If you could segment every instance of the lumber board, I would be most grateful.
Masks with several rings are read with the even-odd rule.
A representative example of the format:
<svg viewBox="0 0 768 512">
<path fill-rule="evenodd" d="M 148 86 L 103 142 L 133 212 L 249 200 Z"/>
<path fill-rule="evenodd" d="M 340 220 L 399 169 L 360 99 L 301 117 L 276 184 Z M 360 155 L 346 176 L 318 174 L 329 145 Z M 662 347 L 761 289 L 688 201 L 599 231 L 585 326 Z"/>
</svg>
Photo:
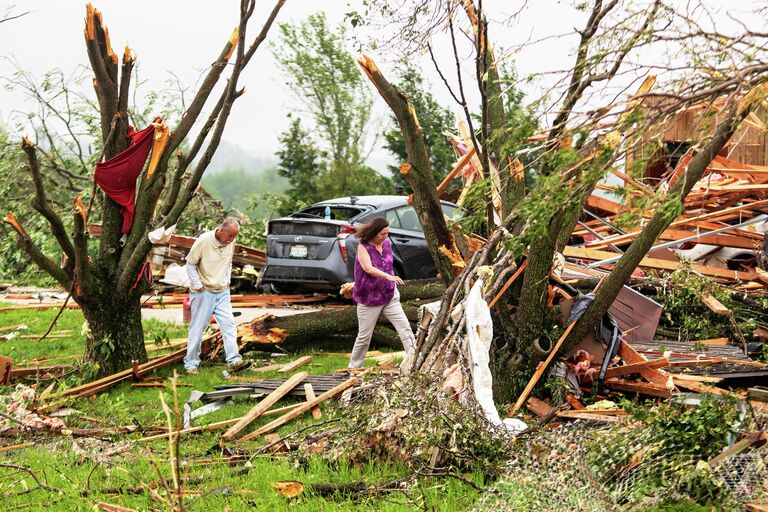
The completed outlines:
<svg viewBox="0 0 768 512">
<path fill-rule="evenodd" d="M 614 391 L 620 391 L 628 393 L 634 393 L 664 398 L 668 398 L 672 396 L 672 391 L 664 387 L 649 383 L 639 382 L 629 382 L 616 379 L 609 379 L 605 381 L 605 386 Z"/>
<path fill-rule="evenodd" d="M 314 356 L 308 355 L 299 358 L 294 361 L 287 364 L 282 367 L 277 371 L 280 373 L 285 373 L 293 371 L 306 364 L 311 360 Z"/>
<path fill-rule="evenodd" d="M 549 404 L 545 402 L 534 397 L 530 397 L 526 403 L 526 408 L 535 414 L 539 417 L 544 417 L 552 413 L 555 408 Z"/>
<path fill-rule="evenodd" d="M 304 386 L 307 401 L 311 401 L 316 399 L 317 397 L 314 391 L 313 386 L 311 382 L 306 382 Z M 322 413 L 318 405 L 311 408 L 311 413 L 314 419 L 321 419 Z"/>
<path fill-rule="evenodd" d="M 742 439 L 731 446 L 727 447 L 719 454 L 707 462 L 712 468 L 716 467 L 729 458 L 743 452 L 752 447 L 759 447 L 765 445 L 768 441 L 768 437 L 765 431 L 761 430 L 748 434 Z"/>
<path fill-rule="evenodd" d="M 705 294 L 700 297 L 702 302 L 708 309 L 717 314 L 728 315 L 732 312 L 716 298 L 710 294 Z"/>
<path fill-rule="evenodd" d="M 721 389 L 701 382 L 679 379 L 673 376 L 674 383 L 679 387 L 698 393 L 706 393 L 719 395 L 723 395 L 727 394 L 727 391 Z"/>
<path fill-rule="evenodd" d="M 299 372 L 291 377 L 256 405 L 221 437 L 225 440 L 231 440 L 235 436 L 243 429 L 257 418 L 270 407 L 282 398 L 308 376 L 308 372 Z"/>
<path fill-rule="evenodd" d="M 630 345 L 626 341 L 622 340 L 620 343 L 618 353 L 622 360 L 627 364 L 641 363 L 647 361 L 647 358 L 638 352 Z M 647 380 L 652 383 L 662 386 L 666 386 L 669 380 L 669 377 L 655 368 L 644 368 L 638 372 Z"/>
<path fill-rule="evenodd" d="M 577 419 L 607 423 L 615 423 L 621 421 L 621 419 L 615 415 L 597 414 L 587 413 L 586 410 L 581 410 L 577 411 L 559 411 L 554 414 L 560 418 L 573 419 Z"/>
<path fill-rule="evenodd" d="M 521 407 L 545 371 L 548 366 L 554 358 L 566 338 L 573 328 L 577 321 L 573 321 L 567 328 L 560 337 L 550 352 L 547 358 L 536 370 L 529 381 L 526 387 L 518 398 L 511 410 L 510 414 L 515 414 Z"/>
<path fill-rule="evenodd" d="M 313 407 L 324 401 L 334 397 L 351 387 L 360 381 L 361 377 L 353 377 L 328 391 L 324 392 L 313 400 L 308 400 L 295 409 L 263 426 L 251 433 L 241 438 L 238 442 L 244 442 L 271 431 L 286 423 L 296 417 L 308 411 Z"/>
<path fill-rule="evenodd" d="M 662 357 L 661 359 L 651 360 L 619 366 L 611 367 L 606 370 L 605 377 L 607 379 L 631 374 L 635 373 L 639 373 L 643 370 L 650 368 L 661 368 L 669 366 L 669 360 Z"/>
<path fill-rule="evenodd" d="M 707 276 L 736 281 L 754 281 L 757 277 L 757 273 L 753 271 L 737 271 L 713 267 L 694 263 L 691 266 L 693 270 Z M 567 257 L 598 261 L 605 260 L 617 256 L 616 253 L 581 247 L 566 246 L 563 253 Z M 672 271 L 680 269 L 683 263 L 655 258 L 645 257 L 638 266 L 651 269 Z"/>
</svg>

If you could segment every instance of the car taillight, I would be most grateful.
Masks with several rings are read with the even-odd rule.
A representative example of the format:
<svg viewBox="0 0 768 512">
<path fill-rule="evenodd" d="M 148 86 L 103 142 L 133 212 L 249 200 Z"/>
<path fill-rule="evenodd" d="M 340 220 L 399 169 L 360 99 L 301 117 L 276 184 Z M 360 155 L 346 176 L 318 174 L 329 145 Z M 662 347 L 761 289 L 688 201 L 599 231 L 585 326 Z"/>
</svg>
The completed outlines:
<svg viewBox="0 0 768 512">
<path fill-rule="evenodd" d="M 342 258 L 345 263 L 349 262 L 348 261 L 348 257 L 347 250 L 345 245 L 345 241 L 351 234 L 355 233 L 356 229 L 352 226 L 345 226 L 337 236 L 338 243 Z"/>
</svg>

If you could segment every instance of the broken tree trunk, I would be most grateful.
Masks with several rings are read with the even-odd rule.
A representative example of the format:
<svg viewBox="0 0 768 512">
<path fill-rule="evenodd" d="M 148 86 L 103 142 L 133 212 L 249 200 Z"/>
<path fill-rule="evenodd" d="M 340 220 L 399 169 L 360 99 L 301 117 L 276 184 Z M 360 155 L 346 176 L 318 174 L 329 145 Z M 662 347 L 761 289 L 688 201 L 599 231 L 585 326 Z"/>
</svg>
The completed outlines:
<svg viewBox="0 0 768 512">
<path fill-rule="evenodd" d="M 349 347 L 349 338 L 354 336 L 358 328 L 357 309 L 353 306 L 340 308 L 326 309 L 296 315 L 277 317 L 268 314 L 252 321 L 252 336 L 243 336 L 243 351 L 254 350 L 263 350 L 271 347 L 278 341 L 281 348 L 292 351 L 309 346 L 331 348 L 340 344 Z M 445 288 L 438 280 L 417 280 L 407 282 L 399 287 L 403 308 L 409 318 L 414 318 L 420 305 L 424 303 L 439 299 Z M 382 316 L 379 320 L 379 325 L 375 334 L 374 340 L 396 349 L 402 348 L 399 338 L 390 327 L 388 320 Z"/>
<path fill-rule="evenodd" d="M 438 249 L 442 246 L 451 253 L 458 253 L 451 233 L 447 226 L 438 197 L 427 146 L 413 106 L 405 95 L 387 81 L 370 57 L 364 55 L 357 61 L 379 93 L 389 106 L 396 118 L 403 134 L 409 161 L 401 166 L 401 172 L 413 189 L 413 205 L 423 229 L 429 251 L 435 262 L 443 283 L 447 286 L 453 279 L 455 274 L 451 259 Z"/>
</svg>

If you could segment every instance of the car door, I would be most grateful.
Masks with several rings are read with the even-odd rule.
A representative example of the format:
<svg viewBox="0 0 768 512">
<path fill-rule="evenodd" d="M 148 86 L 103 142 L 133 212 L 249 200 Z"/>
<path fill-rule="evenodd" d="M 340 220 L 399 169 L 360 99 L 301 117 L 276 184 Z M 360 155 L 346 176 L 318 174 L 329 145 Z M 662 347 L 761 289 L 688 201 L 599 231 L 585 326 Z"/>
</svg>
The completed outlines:
<svg viewBox="0 0 768 512">
<path fill-rule="evenodd" d="M 385 211 L 385 218 L 390 222 L 390 238 L 393 248 L 402 263 L 403 279 L 416 279 L 434 277 L 436 273 L 436 268 L 426 244 L 422 228 L 413 206 L 404 206 Z"/>
</svg>

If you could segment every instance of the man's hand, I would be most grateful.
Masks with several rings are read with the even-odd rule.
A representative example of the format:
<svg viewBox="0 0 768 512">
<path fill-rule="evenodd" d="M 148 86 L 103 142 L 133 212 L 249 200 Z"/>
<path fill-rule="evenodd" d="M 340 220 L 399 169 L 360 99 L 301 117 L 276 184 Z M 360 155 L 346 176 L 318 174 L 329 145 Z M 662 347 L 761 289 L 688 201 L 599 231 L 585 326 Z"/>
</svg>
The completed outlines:
<svg viewBox="0 0 768 512">
<path fill-rule="evenodd" d="M 199 289 L 195 289 L 194 291 L 200 293 L 198 292 L 202 292 L 205 291 L 205 287 L 202 287 L 202 285 Z"/>
<path fill-rule="evenodd" d="M 404 283 L 404 281 L 399 277 L 395 275 L 391 275 L 388 279 L 390 279 L 388 280 L 395 283 L 398 285 L 403 285 Z"/>
</svg>

